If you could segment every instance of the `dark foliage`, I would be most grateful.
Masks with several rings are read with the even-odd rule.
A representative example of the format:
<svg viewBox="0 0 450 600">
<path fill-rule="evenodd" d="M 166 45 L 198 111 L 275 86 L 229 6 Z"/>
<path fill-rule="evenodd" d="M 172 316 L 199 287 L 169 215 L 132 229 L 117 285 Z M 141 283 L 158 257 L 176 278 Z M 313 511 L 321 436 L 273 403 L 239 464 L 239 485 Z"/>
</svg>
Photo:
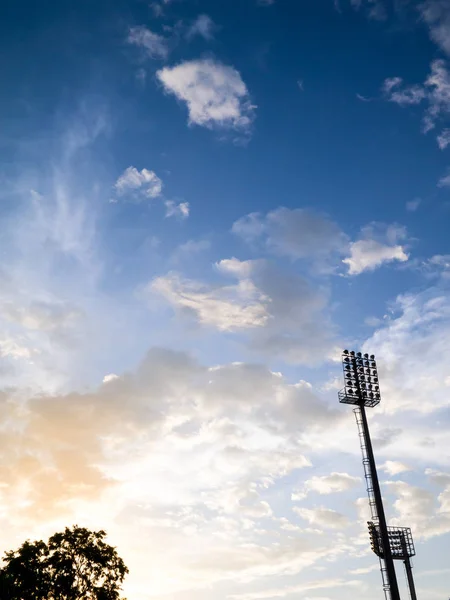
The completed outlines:
<svg viewBox="0 0 450 600">
<path fill-rule="evenodd" d="M 54 534 L 46 543 L 42 541 L 32 542 L 26 541 L 18 550 L 7 552 L 4 558 L 5 565 L 0 571 L 0 600 L 119 600 L 122 582 L 128 570 L 114 548 L 103 541 L 107 534 L 103 531 L 94 532 L 75 526 L 71 529 L 66 528 L 64 532 Z"/>
</svg>

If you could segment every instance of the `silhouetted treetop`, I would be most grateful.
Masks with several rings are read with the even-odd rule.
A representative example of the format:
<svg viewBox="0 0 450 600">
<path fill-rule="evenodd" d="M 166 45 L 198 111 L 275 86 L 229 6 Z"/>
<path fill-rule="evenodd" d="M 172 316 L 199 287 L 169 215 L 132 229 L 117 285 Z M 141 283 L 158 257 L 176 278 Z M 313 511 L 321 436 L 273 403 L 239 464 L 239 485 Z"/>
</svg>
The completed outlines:
<svg viewBox="0 0 450 600">
<path fill-rule="evenodd" d="M 7 552 L 3 560 L 5 564 L 0 571 L 1 600 L 120 600 L 121 585 L 128 570 L 123 561 L 118 555 L 115 549 L 103 541 L 107 534 L 103 530 L 95 532 L 75 526 L 50 537 L 47 543 L 40 541 L 32 542 L 26 541 L 18 550 Z"/>
</svg>

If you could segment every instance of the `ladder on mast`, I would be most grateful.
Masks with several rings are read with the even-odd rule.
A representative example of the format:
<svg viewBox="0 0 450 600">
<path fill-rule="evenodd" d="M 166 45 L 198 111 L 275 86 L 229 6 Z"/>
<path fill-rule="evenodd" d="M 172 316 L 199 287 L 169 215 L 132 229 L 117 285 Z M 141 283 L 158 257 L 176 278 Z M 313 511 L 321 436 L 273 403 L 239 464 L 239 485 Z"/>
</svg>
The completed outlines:
<svg viewBox="0 0 450 600">
<path fill-rule="evenodd" d="M 361 451 L 362 455 L 362 461 L 366 483 L 366 487 L 368 496 L 372 519 L 378 525 L 379 519 L 376 506 L 376 502 L 373 487 L 372 472 L 371 474 L 370 462 L 368 458 L 363 426 L 361 411 L 359 407 L 357 407 L 353 410 L 357 425 Z M 392 599 L 387 570 L 384 559 L 379 555 L 380 568 L 383 588 L 386 600 L 392 600 Z"/>
</svg>

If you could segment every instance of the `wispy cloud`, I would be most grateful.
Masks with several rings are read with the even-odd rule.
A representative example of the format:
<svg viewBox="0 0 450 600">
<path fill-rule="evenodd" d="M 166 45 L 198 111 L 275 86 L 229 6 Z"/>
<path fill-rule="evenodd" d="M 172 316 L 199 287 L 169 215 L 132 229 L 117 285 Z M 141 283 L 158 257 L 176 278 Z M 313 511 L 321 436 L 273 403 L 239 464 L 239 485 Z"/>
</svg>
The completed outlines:
<svg viewBox="0 0 450 600">
<path fill-rule="evenodd" d="M 191 39 L 197 36 L 203 37 L 206 41 L 210 41 L 214 38 L 214 34 L 217 29 L 217 27 L 213 20 L 209 16 L 205 14 L 201 14 L 189 25 L 186 34 L 187 39 Z"/>
<path fill-rule="evenodd" d="M 387 17 L 387 13 L 385 5 L 383 0 L 350 0 L 351 6 L 356 10 L 363 10 L 367 17 L 370 19 L 381 21 L 385 20 Z"/>
<path fill-rule="evenodd" d="M 406 203 L 406 210 L 410 212 L 414 212 L 417 211 L 421 203 L 421 199 L 420 198 L 416 198 L 412 200 L 407 202 Z"/>
<path fill-rule="evenodd" d="M 450 113 L 450 75 L 446 61 L 440 59 L 431 62 L 431 71 L 429 75 L 425 80 L 423 84 L 406 85 L 401 77 L 396 77 L 389 78 L 385 80 L 382 87 L 382 91 L 386 99 L 391 102 L 395 103 L 402 107 L 418 105 L 425 102 L 426 106 L 423 118 L 423 131 L 426 133 L 435 128 L 438 123 Z M 445 148 L 447 144 L 447 136 L 446 129 L 437 136 L 437 141 L 441 149 Z"/>
<path fill-rule="evenodd" d="M 146 56 L 152 59 L 167 59 L 169 52 L 169 47 L 167 39 L 161 35 L 153 32 L 144 26 L 129 27 L 127 40 L 129 44 L 139 47 L 144 51 Z"/>
<path fill-rule="evenodd" d="M 431 39 L 446 53 L 450 55 L 450 8 L 447 0 L 425 0 L 419 4 L 419 10 L 424 21 L 428 26 Z"/>
</svg>

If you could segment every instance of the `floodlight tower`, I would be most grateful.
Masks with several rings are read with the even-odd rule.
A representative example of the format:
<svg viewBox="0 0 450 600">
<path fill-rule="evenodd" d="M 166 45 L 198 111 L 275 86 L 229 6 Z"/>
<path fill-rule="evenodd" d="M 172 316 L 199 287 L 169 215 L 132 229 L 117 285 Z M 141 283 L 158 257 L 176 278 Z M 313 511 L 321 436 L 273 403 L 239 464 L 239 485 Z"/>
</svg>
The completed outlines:
<svg viewBox="0 0 450 600">
<path fill-rule="evenodd" d="M 410 559 L 415 555 L 415 548 L 410 528 L 400 527 L 387 527 L 388 531 L 389 543 L 393 560 L 402 560 L 404 564 L 408 586 L 410 594 L 411 600 L 417 600 L 414 581 L 412 573 L 412 564 Z M 381 543 L 379 527 L 369 520 L 368 524 L 369 534 L 372 550 L 380 559 L 384 558 L 383 550 Z"/>
<path fill-rule="evenodd" d="M 377 537 L 381 550 L 378 554 L 380 561 L 384 592 L 387 600 L 400 600 L 400 596 L 384 510 L 382 498 L 365 408 L 376 406 L 381 401 L 377 368 L 374 355 L 370 355 L 352 351 L 344 350 L 342 357 L 345 387 L 337 394 L 341 403 L 355 405 L 354 412 L 358 428 L 363 459 L 363 463 L 372 517 L 379 533 Z"/>
</svg>

